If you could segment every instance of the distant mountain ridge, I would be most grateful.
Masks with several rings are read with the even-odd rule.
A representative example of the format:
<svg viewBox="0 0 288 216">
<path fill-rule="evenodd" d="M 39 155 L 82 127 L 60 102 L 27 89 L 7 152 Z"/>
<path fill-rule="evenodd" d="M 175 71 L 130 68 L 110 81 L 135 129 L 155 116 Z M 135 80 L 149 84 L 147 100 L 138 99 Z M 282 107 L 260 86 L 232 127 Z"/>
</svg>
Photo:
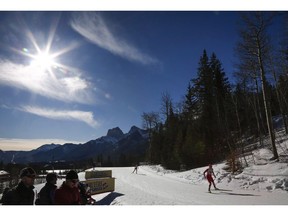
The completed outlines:
<svg viewBox="0 0 288 216">
<path fill-rule="evenodd" d="M 59 146 L 60 146 L 60 144 L 56 144 L 52 143 L 53 144 L 45 144 L 41 146 L 36 149 L 38 151 L 48 151 L 53 149 Z"/>
<path fill-rule="evenodd" d="M 109 129 L 106 136 L 103 136 L 94 140 L 91 140 L 83 144 L 79 144 L 67 143 L 62 145 L 58 144 L 45 144 L 36 149 L 29 151 L 0 151 L 0 161 L 3 161 L 3 163 L 31 163 L 40 162 L 63 161 L 74 161 L 87 160 L 101 155 L 101 157 L 108 157 L 114 160 L 118 160 L 120 156 L 126 155 L 139 156 L 143 156 L 148 148 L 148 132 L 135 126 L 132 126 L 128 133 L 124 134 L 122 130 L 118 127 Z"/>
</svg>

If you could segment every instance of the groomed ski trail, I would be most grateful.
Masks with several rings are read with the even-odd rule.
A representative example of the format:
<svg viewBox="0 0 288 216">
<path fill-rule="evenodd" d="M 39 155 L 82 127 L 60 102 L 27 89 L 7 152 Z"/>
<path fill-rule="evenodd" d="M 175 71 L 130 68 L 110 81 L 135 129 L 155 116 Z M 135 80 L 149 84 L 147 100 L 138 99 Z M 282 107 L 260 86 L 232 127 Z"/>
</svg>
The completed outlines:
<svg viewBox="0 0 288 216">
<path fill-rule="evenodd" d="M 99 201 L 106 196 L 112 197 L 114 199 L 107 199 L 107 202 L 102 204 L 109 205 L 261 205 L 282 204 L 287 205 L 287 193 L 272 193 L 264 191 L 242 190 L 236 190 L 229 188 L 219 188 L 222 190 L 216 190 L 212 189 L 212 193 L 208 193 L 208 184 L 194 184 L 191 182 L 175 178 L 170 178 L 169 175 L 160 175 L 146 167 L 140 166 L 138 170 L 138 174 L 131 173 L 135 167 L 115 168 L 96 168 L 99 170 L 111 169 L 113 177 L 115 177 L 115 191 L 112 193 L 107 193 L 100 195 L 95 195 L 96 200 Z"/>
</svg>

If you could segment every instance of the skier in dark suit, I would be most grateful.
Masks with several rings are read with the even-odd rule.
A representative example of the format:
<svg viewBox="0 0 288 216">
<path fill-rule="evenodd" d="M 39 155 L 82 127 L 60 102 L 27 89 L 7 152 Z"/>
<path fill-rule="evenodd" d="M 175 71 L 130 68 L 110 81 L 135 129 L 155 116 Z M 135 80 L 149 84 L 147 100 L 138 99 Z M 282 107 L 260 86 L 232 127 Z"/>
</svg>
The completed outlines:
<svg viewBox="0 0 288 216">
<path fill-rule="evenodd" d="M 138 168 L 138 164 L 136 164 L 132 173 L 136 172 L 137 175 Z"/>
</svg>

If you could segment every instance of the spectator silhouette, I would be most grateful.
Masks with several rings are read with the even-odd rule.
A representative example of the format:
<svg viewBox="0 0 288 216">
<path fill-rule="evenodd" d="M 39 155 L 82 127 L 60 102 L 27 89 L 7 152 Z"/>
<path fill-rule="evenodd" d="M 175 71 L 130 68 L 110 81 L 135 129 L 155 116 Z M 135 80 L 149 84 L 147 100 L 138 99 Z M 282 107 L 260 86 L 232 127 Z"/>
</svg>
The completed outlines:
<svg viewBox="0 0 288 216">
<path fill-rule="evenodd" d="M 16 186 L 8 191 L 2 198 L 2 204 L 5 205 L 33 205 L 34 203 L 34 190 L 33 192 L 34 186 L 34 181 L 36 177 L 36 173 L 34 169 L 30 167 L 25 167 L 27 168 L 23 168 L 20 172 L 20 179 L 21 179 L 17 186 Z"/>
<path fill-rule="evenodd" d="M 77 205 L 81 204 L 80 191 L 79 193 L 78 184 L 79 182 L 78 175 L 74 170 L 70 170 L 66 175 L 66 179 L 60 187 L 61 188 L 56 189 L 55 194 L 55 199 L 54 197 L 55 203 L 55 204 L 60 205 Z"/>
<path fill-rule="evenodd" d="M 48 173 L 46 176 L 46 182 L 45 186 L 41 189 L 39 193 L 35 203 L 37 205 L 51 205 L 55 203 L 54 200 L 55 192 L 57 188 L 56 184 L 57 182 L 57 174 L 55 173 Z"/>
</svg>

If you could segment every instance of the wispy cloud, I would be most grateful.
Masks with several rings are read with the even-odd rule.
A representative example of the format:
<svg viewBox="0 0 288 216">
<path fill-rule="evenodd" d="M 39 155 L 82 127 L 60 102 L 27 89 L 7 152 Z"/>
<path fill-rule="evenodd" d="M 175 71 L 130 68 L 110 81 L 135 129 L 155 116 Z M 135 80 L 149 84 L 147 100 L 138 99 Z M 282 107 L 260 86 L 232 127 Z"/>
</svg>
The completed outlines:
<svg viewBox="0 0 288 216">
<path fill-rule="evenodd" d="M 0 84 L 14 87 L 20 89 L 27 90 L 35 94 L 67 102 L 89 103 L 93 103 L 92 97 L 89 88 L 89 83 L 79 75 L 72 73 L 64 73 L 57 70 L 57 74 L 52 74 L 48 72 L 32 66 L 28 65 L 17 64 L 13 62 L 6 60 L 0 60 Z"/>
<path fill-rule="evenodd" d="M 154 64 L 160 62 L 155 58 L 151 57 L 148 55 L 143 53 L 138 49 L 124 39 L 116 36 L 108 27 L 103 19 L 98 13 L 92 12 L 85 13 L 77 13 L 72 19 L 71 24 L 72 28 L 88 40 L 102 48 L 107 50 L 114 54 L 118 55 L 129 60 L 139 62 L 143 64 Z"/>
<path fill-rule="evenodd" d="M 83 122 L 87 124 L 92 127 L 96 127 L 100 124 L 95 120 L 92 112 L 88 112 L 76 110 L 58 110 L 29 106 L 24 106 L 19 110 L 26 112 L 40 116 L 52 119 L 63 120 L 74 120 Z"/>
</svg>

